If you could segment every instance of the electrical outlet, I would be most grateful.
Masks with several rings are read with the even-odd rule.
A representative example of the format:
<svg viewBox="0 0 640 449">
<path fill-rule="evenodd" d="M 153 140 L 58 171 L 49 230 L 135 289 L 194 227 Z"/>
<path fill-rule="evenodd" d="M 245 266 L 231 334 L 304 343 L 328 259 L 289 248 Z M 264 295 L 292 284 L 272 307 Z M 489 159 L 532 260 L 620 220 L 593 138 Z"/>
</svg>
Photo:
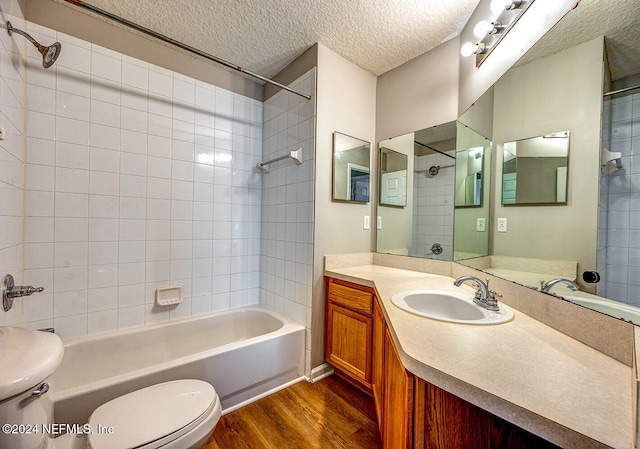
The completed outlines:
<svg viewBox="0 0 640 449">
<path fill-rule="evenodd" d="M 482 217 L 478 217 L 477 219 L 476 226 L 476 231 L 479 232 L 485 232 L 486 230 L 486 218 Z"/>
<path fill-rule="evenodd" d="M 370 216 L 366 215 L 365 214 L 363 221 L 363 229 L 368 230 L 370 229 Z"/>
<path fill-rule="evenodd" d="M 377 216 L 377 228 L 378 230 L 382 229 L 382 216 Z"/>
<path fill-rule="evenodd" d="M 497 232 L 504 232 L 506 233 L 508 229 L 507 222 L 507 218 L 498 218 L 497 221 Z"/>
</svg>

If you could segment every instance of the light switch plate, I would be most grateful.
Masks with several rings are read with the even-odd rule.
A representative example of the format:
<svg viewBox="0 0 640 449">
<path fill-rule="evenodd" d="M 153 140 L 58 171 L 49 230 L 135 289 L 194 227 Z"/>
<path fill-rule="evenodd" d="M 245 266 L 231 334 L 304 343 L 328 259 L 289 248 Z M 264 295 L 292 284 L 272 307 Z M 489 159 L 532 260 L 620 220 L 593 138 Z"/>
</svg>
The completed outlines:
<svg viewBox="0 0 640 449">
<path fill-rule="evenodd" d="M 482 217 L 478 217 L 476 223 L 476 231 L 479 232 L 485 232 L 486 230 L 486 218 Z"/>
<path fill-rule="evenodd" d="M 507 222 L 507 218 L 498 218 L 497 221 L 497 232 L 507 232 L 508 228 Z"/>
<path fill-rule="evenodd" d="M 382 229 L 382 216 L 377 216 L 377 228 L 378 230 Z"/>
<path fill-rule="evenodd" d="M 370 216 L 366 215 L 365 214 L 363 221 L 363 229 L 368 230 L 370 229 Z"/>
</svg>

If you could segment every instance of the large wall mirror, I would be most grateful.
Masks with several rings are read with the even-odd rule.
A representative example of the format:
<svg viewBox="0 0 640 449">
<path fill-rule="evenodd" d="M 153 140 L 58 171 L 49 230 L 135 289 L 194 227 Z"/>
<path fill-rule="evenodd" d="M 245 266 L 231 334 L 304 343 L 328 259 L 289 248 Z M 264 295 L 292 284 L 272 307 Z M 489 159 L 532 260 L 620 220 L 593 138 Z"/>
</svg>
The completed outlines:
<svg viewBox="0 0 640 449">
<path fill-rule="evenodd" d="M 491 141 L 492 161 L 489 172 L 484 172 L 486 202 L 476 209 L 492 208 L 483 226 L 481 217 L 469 216 L 477 207 L 455 206 L 454 260 L 530 287 L 547 291 L 596 310 L 640 324 L 640 242 L 640 212 L 640 187 L 633 182 L 636 167 L 632 159 L 640 156 L 640 146 L 632 144 L 640 140 L 640 127 L 632 127 L 640 118 L 640 108 L 634 107 L 640 84 L 640 14 L 630 14 L 627 6 L 613 0 L 581 0 L 577 8 L 573 9 L 479 100 L 458 120 Z M 509 172 L 510 144 L 537 136 L 547 136 L 568 130 L 571 163 L 553 175 L 555 201 L 539 200 L 522 204 L 503 204 L 503 174 Z M 601 157 L 602 147 L 620 153 L 620 160 L 611 162 L 602 167 Z M 486 252 L 473 246 L 474 238 L 484 233 L 491 243 Z M 569 290 L 568 282 L 548 283 L 555 279 L 567 279 L 577 284 L 580 291 Z M 558 179 L 566 179 L 566 189 L 557 190 Z"/>
<path fill-rule="evenodd" d="M 337 132 L 333 132 L 333 200 L 342 201 L 360 202 L 364 203 L 369 202 L 370 194 L 370 143 L 366 141 Z"/>
</svg>

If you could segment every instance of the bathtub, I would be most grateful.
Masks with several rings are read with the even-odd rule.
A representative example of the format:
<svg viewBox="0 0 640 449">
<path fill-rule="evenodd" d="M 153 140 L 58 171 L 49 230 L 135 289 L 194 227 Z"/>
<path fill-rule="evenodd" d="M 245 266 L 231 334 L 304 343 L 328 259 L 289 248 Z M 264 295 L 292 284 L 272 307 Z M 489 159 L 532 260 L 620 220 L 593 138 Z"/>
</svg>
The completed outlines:
<svg viewBox="0 0 640 449">
<path fill-rule="evenodd" d="M 156 383 L 183 378 L 201 379 L 212 384 L 221 400 L 223 414 L 302 379 L 304 374 L 304 352 L 305 328 L 258 307 L 250 307 L 93 336 L 70 340 L 65 344 L 62 364 L 49 379 L 51 399 L 53 403 L 55 423 L 80 424 L 86 423 L 91 412 L 103 403 L 122 395 Z"/>
</svg>

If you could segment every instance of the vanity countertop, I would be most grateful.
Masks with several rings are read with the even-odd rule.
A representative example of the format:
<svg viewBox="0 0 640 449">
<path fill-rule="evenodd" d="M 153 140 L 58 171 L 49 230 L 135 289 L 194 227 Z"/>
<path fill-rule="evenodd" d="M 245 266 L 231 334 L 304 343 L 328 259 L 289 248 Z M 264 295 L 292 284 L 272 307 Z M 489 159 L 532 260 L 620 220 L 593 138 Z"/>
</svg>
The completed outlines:
<svg viewBox="0 0 640 449">
<path fill-rule="evenodd" d="M 505 324 L 481 326 L 441 322 L 421 317 L 404 311 L 392 304 L 391 296 L 401 291 L 424 289 L 459 291 L 450 277 L 376 265 L 363 265 L 326 270 L 324 275 L 374 287 L 378 293 L 387 322 L 404 365 L 413 374 L 529 431 L 564 447 L 586 448 L 595 447 L 632 448 L 634 439 L 632 387 L 633 372 L 631 368 L 514 309 L 515 319 Z M 474 290 L 464 284 L 463 288 L 471 294 Z"/>
</svg>

